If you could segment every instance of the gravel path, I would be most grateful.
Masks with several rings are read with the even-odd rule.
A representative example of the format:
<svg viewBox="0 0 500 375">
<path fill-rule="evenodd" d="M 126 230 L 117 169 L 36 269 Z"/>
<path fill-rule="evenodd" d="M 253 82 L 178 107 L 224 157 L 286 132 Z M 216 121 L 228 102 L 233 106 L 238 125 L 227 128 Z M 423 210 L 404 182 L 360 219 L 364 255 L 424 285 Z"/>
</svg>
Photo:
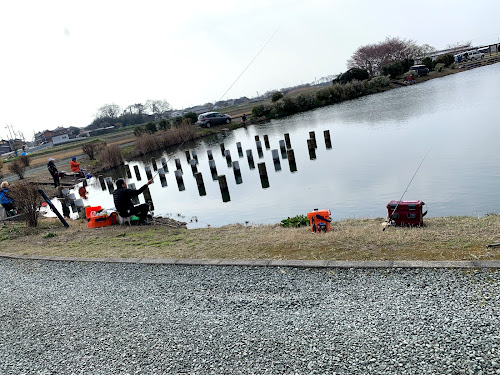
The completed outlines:
<svg viewBox="0 0 500 375">
<path fill-rule="evenodd" d="M 0 374 L 420 374 L 500 374 L 500 270 L 467 271 L 454 269 L 305 269 L 269 267 L 216 267 L 60 262 L 0 259 Z"/>
</svg>

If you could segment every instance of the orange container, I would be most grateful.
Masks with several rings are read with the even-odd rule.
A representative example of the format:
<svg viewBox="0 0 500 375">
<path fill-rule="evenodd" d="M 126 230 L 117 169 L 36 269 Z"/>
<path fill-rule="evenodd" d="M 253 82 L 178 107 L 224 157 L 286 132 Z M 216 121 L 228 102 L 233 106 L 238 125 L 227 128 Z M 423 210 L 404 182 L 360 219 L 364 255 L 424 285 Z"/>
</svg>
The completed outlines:
<svg viewBox="0 0 500 375">
<path fill-rule="evenodd" d="M 105 215 L 90 217 L 88 220 L 88 228 L 95 228 L 113 225 L 118 223 L 118 218 L 117 214 L 114 212 L 109 215 Z"/>
<path fill-rule="evenodd" d="M 315 233 L 320 231 L 326 232 L 330 231 L 331 227 L 331 210 L 322 210 L 314 209 L 314 211 L 307 213 L 307 217 L 310 223 L 311 231 Z"/>
<path fill-rule="evenodd" d="M 89 206 L 85 208 L 86 216 L 87 220 L 88 219 L 91 217 L 91 212 L 94 211 L 99 211 L 103 208 L 100 206 L 98 206 L 92 207 Z"/>
</svg>

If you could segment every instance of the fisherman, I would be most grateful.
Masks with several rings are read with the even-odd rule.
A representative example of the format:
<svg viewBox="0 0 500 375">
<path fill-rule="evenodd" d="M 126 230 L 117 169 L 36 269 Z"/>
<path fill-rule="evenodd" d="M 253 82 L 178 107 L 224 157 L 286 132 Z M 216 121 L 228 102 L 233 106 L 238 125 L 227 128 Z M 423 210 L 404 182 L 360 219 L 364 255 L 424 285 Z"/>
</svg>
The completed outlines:
<svg viewBox="0 0 500 375">
<path fill-rule="evenodd" d="M 241 123 L 244 125 L 246 125 L 246 121 L 247 119 L 246 114 L 243 114 L 241 119 Z"/>
<path fill-rule="evenodd" d="M 3 181 L 0 186 L 0 203 L 8 214 L 11 211 L 15 211 L 16 209 L 13 199 L 9 196 L 9 189 L 10 187 L 8 182 L 7 181 Z"/>
<path fill-rule="evenodd" d="M 117 189 L 113 192 L 113 196 L 115 207 L 119 215 L 124 218 L 134 215 L 139 216 L 139 225 L 151 225 L 146 219 L 149 209 L 149 205 L 146 203 L 134 206 L 131 199 L 144 192 L 149 185 L 154 181 L 151 179 L 139 189 L 128 189 L 124 179 L 121 178 L 115 181 Z"/>
<path fill-rule="evenodd" d="M 50 173 L 53 178 L 54 182 L 54 187 L 56 187 L 60 185 L 59 178 L 59 173 L 54 163 L 55 159 L 51 158 L 50 157 L 47 166 L 48 169 Z"/>
<path fill-rule="evenodd" d="M 78 174 L 79 177 L 85 177 L 85 176 L 84 172 L 80 169 L 80 164 L 82 163 L 76 162 L 76 157 L 73 157 L 71 161 L 70 162 L 70 167 L 73 173 Z"/>
</svg>

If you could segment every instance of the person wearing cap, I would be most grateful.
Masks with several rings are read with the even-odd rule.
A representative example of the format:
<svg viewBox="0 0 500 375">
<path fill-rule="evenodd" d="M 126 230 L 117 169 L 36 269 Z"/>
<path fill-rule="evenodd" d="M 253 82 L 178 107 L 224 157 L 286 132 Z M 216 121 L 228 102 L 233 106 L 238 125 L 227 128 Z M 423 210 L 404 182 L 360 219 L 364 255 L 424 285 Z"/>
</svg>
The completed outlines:
<svg viewBox="0 0 500 375">
<path fill-rule="evenodd" d="M 146 189 L 153 181 L 153 179 L 150 180 L 139 189 L 128 189 L 124 179 L 121 178 L 116 180 L 116 185 L 117 189 L 113 192 L 113 197 L 116 210 L 121 217 L 125 218 L 134 215 L 139 216 L 139 224 L 144 225 L 150 224 L 146 220 L 149 209 L 149 205 L 146 203 L 134 206 L 131 199 L 143 193 Z"/>
<path fill-rule="evenodd" d="M 76 157 L 73 157 L 71 161 L 70 162 L 70 167 L 72 171 L 73 172 L 81 177 L 83 177 L 85 176 L 83 172 L 83 171 L 80 170 L 80 164 L 82 163 L 76 162 Z"/>
<path fill-rule="evenodd" d="M 49 172 L 53 178 L 54 182 L 54 186 L 56 187 L 60 185 L 59 178 L 59 173 L 54 163 L 55 159 L 51 158 L 50 157 L 47 166 Z"/>
</svg>

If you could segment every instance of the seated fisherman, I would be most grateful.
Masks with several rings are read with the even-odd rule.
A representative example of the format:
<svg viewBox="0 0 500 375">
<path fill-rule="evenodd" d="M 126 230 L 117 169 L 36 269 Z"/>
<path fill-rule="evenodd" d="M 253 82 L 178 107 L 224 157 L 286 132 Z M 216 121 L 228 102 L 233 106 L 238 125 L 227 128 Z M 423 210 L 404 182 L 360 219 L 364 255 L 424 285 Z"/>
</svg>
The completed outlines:
<svg viewBox="0 0 500 375">
<path fill-rule="evenodd" d="M 0 203 L 8 213 L 9 211 L 17 209 L 16 208 L 13 199 L 10 198 L 8 192 L 9 194 L 9 187 L 10 187 L 7 181 L 3 181 L 0 186 Z"/>
<path fill-rule="evenodd" d="M 132 198 L 137 196 L 145 191 L 148 186 L 153 182 L 153 179 L 150 180 L 138 190 L 134 189 L 128 189 L 126 183 L 124 179 L 120 178 L 121 179 L 116 180 L 116 185 L 117 189 L 113 192 L 113 196 L 115 207 L 118 213 L 122 217 L 128 217 L 132 215 L 135 215 L 139 217 L 139 224 L 148 225 L 149 223 L 145 221 L 149 210 L 149 205 L 146 203 L 135 206 L 132 202 Z"/>
<path fill-rule="evenodd" d="M 72 171 L 73 172 L 81 177 L 85 177 L 85 176 L 84 172 L 80 169 L 80 164 L 82 163 L 76 162 L 76 157 L 73 157 L 71 161 L 70 162 L 70 167 Z"/>
</svg>

